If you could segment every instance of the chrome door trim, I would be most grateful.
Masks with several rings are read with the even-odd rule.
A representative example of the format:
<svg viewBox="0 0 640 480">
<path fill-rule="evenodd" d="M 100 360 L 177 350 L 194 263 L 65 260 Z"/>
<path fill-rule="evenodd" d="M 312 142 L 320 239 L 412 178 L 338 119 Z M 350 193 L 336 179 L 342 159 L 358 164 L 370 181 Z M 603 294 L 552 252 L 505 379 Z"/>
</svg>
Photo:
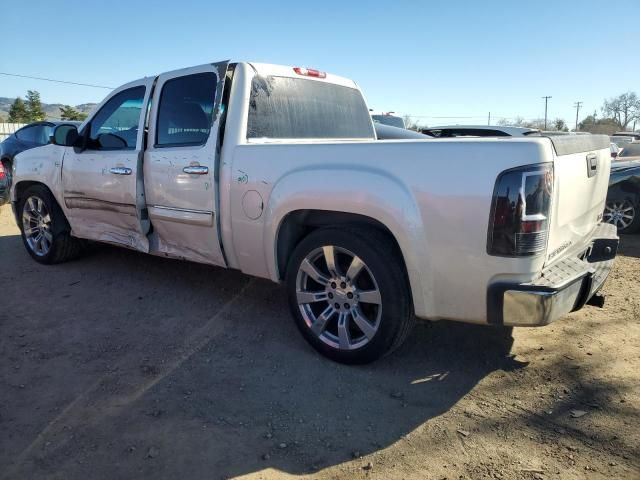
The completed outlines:
<svg viewBox="0 0 640 480">
<path fill-rule="evenodd" d="M 184 209 L 155 205 L 148 207 L 149 211 L 149 215 L 153 222 L 158 221 L 168 221 L 187 224 L 203 226 L 213 226 L 214 213 L 210 211 L 188 209 Z"/>
</svg>

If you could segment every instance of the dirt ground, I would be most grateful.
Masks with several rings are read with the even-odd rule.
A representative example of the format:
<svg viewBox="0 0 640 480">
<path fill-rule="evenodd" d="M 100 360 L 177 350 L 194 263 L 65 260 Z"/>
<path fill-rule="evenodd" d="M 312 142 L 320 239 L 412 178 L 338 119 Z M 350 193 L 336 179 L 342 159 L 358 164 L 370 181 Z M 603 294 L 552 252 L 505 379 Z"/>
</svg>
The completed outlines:
<svg viewBox="0 0 640 480">
<path fill-rule="evenodd" d="M 6 205 L 0 212 L 0 479 L 87 479 L 148 478 L 217 479 L 234 477 L 271 479 L 304 476 L 321 479 L 361 478 L 374 479 L 639 479 L 640 474 L 640 236 L 624 236 L 616 266 L 606 286 L 607 302 L 604 309 L 589 307 L 542 329 L 516 329 L 512 338 L 499 338 L 491 328 L 443 322 L 419 324 L 405 345 L 390 357 L 364 367 L 344 367 L 321 358 L 303 341 L 290 318 L 283 288 L 233 271 L 157 258 L 106 246 L 96 248 L 80 260 L 56 266 L 40 266 L 28 257 Z"/>
</svg>

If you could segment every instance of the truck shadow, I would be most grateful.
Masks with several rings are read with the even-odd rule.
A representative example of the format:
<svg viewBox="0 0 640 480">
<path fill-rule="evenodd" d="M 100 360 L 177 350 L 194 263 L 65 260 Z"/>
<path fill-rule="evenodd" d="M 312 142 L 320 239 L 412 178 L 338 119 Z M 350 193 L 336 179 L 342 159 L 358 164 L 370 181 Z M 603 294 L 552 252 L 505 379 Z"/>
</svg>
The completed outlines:
<svg viewBox="0 0 640 480">
<path fill-rule="evenodd" d="M 622 255 L 630 257 L 640 258 L 640 234 L 627 234 L 625 235 L 620 235 L 620 242 L 618 250 L 618 255 Z"/>
<path fill-rule="evenodd" d="M 0 315 L 3 333 L 0 346 L 2 364 L 19 366 L 4 374 L 0 405 L 0 425 L 5 433 L 0 440 L 0 469 L 9 478 L 33 478 L 53 474 L 66 478 L 224 478 L 272 469 L 293 474 L 311 473 L 388 447 L 416 429 L 437 424 L 437 417 L 455 406 L 482 379 L 493 372 L 524 367 L 509 355 L 513 337 L 485 327 L 444 322 L 419 324 L 404 347 L 387 358 L 367 366 L 351 367 L 336 364 L 317 355 L 302 339 L 291 320 L 282 287 L 232 271 L 151 257 L 103 246 L 82 260 L 52 267 L 38 266 L 25 254 L 17 237 L 0 237 L 0 251 L 8 253 L 4 272 L 6 301 Z M 24 302 L 24 290 L 48 292 L 37 302 Z"/>
</svg>

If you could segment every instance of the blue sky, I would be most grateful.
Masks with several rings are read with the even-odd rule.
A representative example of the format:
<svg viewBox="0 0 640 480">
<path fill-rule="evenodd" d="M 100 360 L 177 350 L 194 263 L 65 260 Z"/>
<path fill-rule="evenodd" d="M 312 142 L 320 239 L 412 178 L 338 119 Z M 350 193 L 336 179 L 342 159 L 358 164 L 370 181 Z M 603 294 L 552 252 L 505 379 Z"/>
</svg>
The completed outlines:
<svg viewBox="0 0 640 480">
<path fill-rule="evenodd" d="M 640 91 L 640 63 L 630 53 L 638 47 L 638 30 L 630 20 L 640 14 L 639 0 L 614 2 L 578 1 L 533 2 L 511 1 L 391 1 L 252 2 L 112 0 L 108 2 L 55 0 L 8 1 L 2 8 L 4 48 L 0 58 L 0 71 L 116 87 L 130 80 L 168 70 L 227 58 L 312 67 L 349 77 L 359 82 L 372 109 L 409 114 L 429 125 L 452 123 L 485 123 L 489 110 L 496 117 L 542 118 L 544 111 L 543 95 L 549 95 L 549 118 L 562 117 L 572 126 L 575 120 L 574 101 L 584 101 L 584 115 L 599 109 L 604 99 L 631 90 Z M 107 90 L 0 76 L 0 96 L 24 95 L 27 89 L 39 90 L 44 102 L 76 104 L 102 100 Z"/>
</svg>

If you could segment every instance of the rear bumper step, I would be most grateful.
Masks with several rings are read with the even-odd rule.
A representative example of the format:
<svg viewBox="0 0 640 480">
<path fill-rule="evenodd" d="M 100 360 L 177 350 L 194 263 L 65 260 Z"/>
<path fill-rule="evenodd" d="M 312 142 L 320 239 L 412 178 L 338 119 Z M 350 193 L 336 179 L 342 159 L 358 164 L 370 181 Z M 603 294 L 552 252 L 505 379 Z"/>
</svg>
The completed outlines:
<svg viewBox="0 0 640 480">
<path fill-rule="evenodd" d="M 569 257 L 544 270 L 538 279 L 532 282 L 523 284 L 505 283 L 495 283 L 488 288 L 488 319 L 491 324 L 510 326 L 542 326 L 548 324 L 570 312 L 578 310 L 586 304 L 595 304 L 601 307 L 604 303 L 604 297 L 593 298 L 604 283 L 612 268 L 618 245 L 618 239 L 615 226 L 603 223 L 599 225 L 594 233 L 592 243 L 583 258 Z"/>
</svg>

